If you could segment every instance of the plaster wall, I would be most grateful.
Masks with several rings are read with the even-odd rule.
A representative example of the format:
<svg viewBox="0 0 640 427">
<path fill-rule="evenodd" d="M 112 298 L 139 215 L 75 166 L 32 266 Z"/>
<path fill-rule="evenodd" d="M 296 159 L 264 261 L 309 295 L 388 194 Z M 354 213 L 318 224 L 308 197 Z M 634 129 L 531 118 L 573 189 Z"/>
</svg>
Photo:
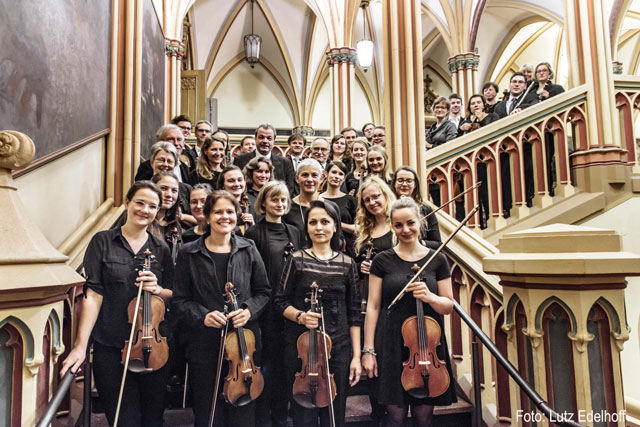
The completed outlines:
<svg viewBox="0 0 640 427">
<path fill-rule="evenodd" d="M 311 125 L 314 129 L 331 129 L 331 81 L 330 77 L 327 77 L 319 90 L 313 109 Z"/>
<path fill-rule="evenodd" d="M 630 338 L 625 344 L 621 356 L 621 363 L 623 375 L 623 384 L 625 396 L 631 397 L 636 400 L 640 400 L 640 370 L 636 369 L 640 356 L 640 303 L 640 277 L 627 277 L 628 285 L 625 292 L 627 323 L 631 328 Z M 640 212 L 640 197 L 634 197 L 594 218 L 587 221 L 581 225 L 615 230 L 622 238 L 622 247 L 624 251 L 640 254 L 640 230 L 637 226 L 637 217 L 634 213 Z"/>
<path fill-rule="evenodd" d="M 57 247 L 91 215 L 104 200 L 104 193 L 103 170 L 105 162 L 103 148 L 105 139 L 101 138 L 52 162 L 16 179 L 15 183 L 27 213 L 33 219 L 47 239 L 51 242 L 53 246 Z"/>
<path fill-rule="evenodd" d="M 254 128 L 260 123 L 270 123 L 279 128 L 291 128 L 295 126 L 292 110 L 282 89 L 268 71 L 259 64 L 253 69 L 243 60 L 224 78 L 212 96 L 218 99 L 218 124 L 222 127 L 243 127 Z"/>
<path fill-rule="evenodd" d="M 361 129 L 364 123 L 374 122 L 370 105 L 360 83 L 354 78 L 354 83 L 351 88 L 351 126 L 358 130 Z"/>
</svg>

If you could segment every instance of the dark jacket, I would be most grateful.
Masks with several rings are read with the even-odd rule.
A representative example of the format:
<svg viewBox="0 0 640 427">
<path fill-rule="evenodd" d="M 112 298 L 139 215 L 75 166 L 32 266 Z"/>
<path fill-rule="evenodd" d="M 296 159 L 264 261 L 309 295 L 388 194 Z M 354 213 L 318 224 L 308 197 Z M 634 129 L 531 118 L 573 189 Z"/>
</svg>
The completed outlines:
<svg viewBox="0 0 640 427">
<path fill-rule="evenodd" d="M 538 100 L 542 101 L 557 95 L 564 92 L 564 88 L 560 85 L 549 82 L 545 87 L 545 88 L 549 94 L 549 98 L 542 98 L 536 93 L 539 87 L 539 82 L 533 82 L 530 91 L 538 96 Z"/>
<path fill-rule="evenodd" d="M 465 118 L 461 121 L 460 126 L 461 126 L 466 123 L 468 123 L 472 124 L 476 123 L 480 126 L 478 127 L 483 127 L 497 120 L 499 120 L 500 117 L 495 113 L 488 113 L 486 117 L 481 121 L 477 121 L 475 120 L 473 121 L 469 118 Z M 469 131 L 461 131 L 462 134 L 465 134 L 471 132 L 471 130 L 467 130 Z"/>
<path fill-rule="evenodd" d="M 426 228 L 424 224 L 423 226 L 424 228 L 421 234 L 421 239 L 426 246 L 432 249 L 436 249 L 442 245 L 441 234 L 440 236 L 439 226 L 436 214 L 435 214 L 429 215 L 433 212 L 433 210 L 430 206 L 426 204 L 422 204 L 420 207 L 422 218 L 431 215 L 427 218 Z"/>
<path fill-rule="evenodd" d="M 436 122 L 429 128 L 426 139 L 428 143 L 429 143 L 435 147 L 443 144 L 451 140 L 456 138 L 458 135 L 458 129 L 454 123 L 447 119 L 446 119 L 438 126 Z"/>
<path fill-rule="evenodd" d="M 526 95 L 518 107 L 519 108 L 524 109 L 529 107 L 539 102 L 538 97 L 532 87 Z M 506 97 L 506 99 L 496 104 L 493 111 L 501 118 L 508 116 L 507 109 L 507 104 L 509 100 L 509 97 Z M 524 95 L 524 93 L 517 98 L 516 105 Z"/>
<path fill-rule="evenodd" d="M 187 352 L 189 358 L 198 355 L 205 355 L 217 348 L 221 329 L 204 327 L 204 320 L 207 313 L 217 310 L 224 311 L 225 299 L 222 289 L 216 289 L 215 266 L 205 245 L 206 234 L 197 240 L 183 246 L 178 255 L 172 303 L 172 308 L 188 329 L 189 342 Z M 242 308 L 248 308 L 252 317 L 246 327 L 257 333 L 257 320 L 269 301 L 270 288 L 263 262 L 253 242 L 244 238 L 232 235 L 230 257 L 227 266 L 227 280 L 233 284 L 237 293 L 238 305 Z"/>
<path fill-rule="evenodd" d="M 245 234 L 245 237 L 254 241 L 257 248 L 260 254 L 268 254 L 269 248 L 267 222 L 264 217 L 257 221 L 255 225 L 249 228 Z M 301 238 L 299 230 L 295 227 L 289 224 L 283 222 L 291 242 L 294 246 L 295 251 L 301 249 Z"/>
<path fill-rule="evenodd" d="M 134 178 L 135 181 L 144 180 L 150 180 L 153 176 L 153 170 L 149 160 L 146 160 L 139 165 L 138 169 Z M 181 162 L 180 165 L 180 171 L 182 176 L 183 182 L 190 185 L 194 185 L 191 179 L 191 171 L 186 164 Z"/>
<path fill-rule="evenodd" d="M 288 188 L 291 194 L 293 194 L 295 186 L 295 174 L 292 163 L 290 160 L 276 154 L 277 153 L 272 152 L 270 158 L 274 168 L 274 173 L 275 179 L 284 181 Z M 249 161 L 256 157 L 256 149 L 252 152 L 239 155 L 233 160 L 233 164 L 237 166 L 241 169 L 243 169 Z"/>
</svg>

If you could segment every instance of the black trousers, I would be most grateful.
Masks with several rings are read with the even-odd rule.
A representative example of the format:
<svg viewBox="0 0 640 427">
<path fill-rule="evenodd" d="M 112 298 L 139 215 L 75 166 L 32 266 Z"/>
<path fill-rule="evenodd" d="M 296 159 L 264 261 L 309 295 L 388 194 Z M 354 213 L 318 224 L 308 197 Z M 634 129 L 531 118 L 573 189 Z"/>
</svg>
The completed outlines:
<svg viewBox="0 0 640 427">
<path fill-rule="evenodd" d="M 118 422 L 118 427 L 161 427 L 163 423 L 164 403 L 168 369 L 166 365 L 158 371 L 144 374 L 127 372 Z M 123 369 L 121 361 L 121 349 L 117 348 L 104 346 L 98 343 L 94 343 L 93 358 L 93 373 L 96 387 L 101 401 L 105 409 L 109 425 L 113 425 L 114 422 Z"/>
<path fill-rule="evenodd" d="M 261 371 L 264 378 L 264 388 L 263 392 L 256 402 L 256 425 L 261 426 L 285 426 L 287 422 L 289 402 L 286 396 L 287 382 L 283 361 L 285 344 L 282 335 L 285 318 L 276 313 L 270 309 L 260 318 L 262 341 L 262 350 L 260 360 Z"/>
<path fill-rule="evenodd" d="M 334 374 L 334 378 L 336 385 L 337 395 L 334 401 L 335 426 L 344 426 L 345 422 L 346 402 L 350 362 L 352 355 L 352 351 L 351 346 L 343 346 L 337 349 L 332 349 L 329 363 L 330 371 Z M 295 427 L 316 427 L 319 417 L 321 427 L 328 427 L 330 423 L 328 407 L 320 409 L 308 409 L 299 405 L 291 398 L 291 406 L 290 412 Z M 295 377 L 295 373 L 300 371 L 301 361 L 297 357 L 297 349 L 295 345 L 287 343 L 285 349 L 285 361 L 288 383 L 288 395 L 291 397 L 293 384 Z"/>
<path fill-rule="evenodd" d="M 192 406 L 195 417 L 195 427 L 208 427 L 214 389 L 217 368 L 216 363 L 201 363 L 191 360 L 189 363 L 189 380 L 192 392 Z M 223 361 L 224 366 L 220 380 L 219 392 L 213 425 L 216 427 L 250 427 L 255 425 L 255 412 L 256 402 L 254 401 L 242 407 L 236 407 L 226 403 L 222 395 L 224 380 L 228 368 L 226 368 L 227 362 Z"/>
</svg>

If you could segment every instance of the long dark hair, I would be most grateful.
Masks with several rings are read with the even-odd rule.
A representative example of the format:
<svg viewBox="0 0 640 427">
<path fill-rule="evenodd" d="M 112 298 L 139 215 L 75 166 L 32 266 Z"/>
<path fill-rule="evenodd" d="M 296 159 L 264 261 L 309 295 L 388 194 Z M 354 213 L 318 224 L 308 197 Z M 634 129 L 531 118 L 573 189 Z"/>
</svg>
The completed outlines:
<svg viewBox="0 0 640 427">
<path fill-rule="evenodd" d="M 336 230 L 333 235 L 330 242 L 330 246 L 332 250 L 340 252 L 342 250 L 341 225 L 341 221 L 340 216 L 333 206 L 325 201 L 320 199 L 311 202 L 304 216 L 305 226 L 304 232 L 308 243 L 312 247 L 312 241 L 308 232 L 308 220 L 310 212 L 315 208 L 319 208 L 324 209 L 334 222 L 336 226 Z"/>
</svg>

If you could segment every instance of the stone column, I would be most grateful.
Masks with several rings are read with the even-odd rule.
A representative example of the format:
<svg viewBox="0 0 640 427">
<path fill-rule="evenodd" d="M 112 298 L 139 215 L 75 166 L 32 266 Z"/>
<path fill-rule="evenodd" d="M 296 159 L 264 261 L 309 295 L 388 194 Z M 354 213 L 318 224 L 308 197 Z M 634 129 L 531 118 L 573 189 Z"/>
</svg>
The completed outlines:
<svg viewBox="0 0 640 427">
<path fill-rule="evenodd" d="M 586 414 L 602 411 L 619 414 L 624 408 L 620 354 L 630 332 L 625 315 L 625 277 L 640 275 L 640 256 L 621 250 L 621 237 L 613 231 L 577 226 L 556 224 L 508 234 L 500 239 L 500 253 L 483 258 L 484 272 L 499 275 L 503 289 L 504 329 L 507 334 L 508 357 L 542 397 L 558 412 L 581 410 Z M 522 425 L 522 420 L 516 420 L 519 409 L 530 410 L 515 383 L 511 382 L 511 406 L 514 425 Z M 574 419 L 584 425 L 592 425 L 584 420 L 577 420 L 577 413 Z M 624 426 L 623 419 L 615 420 L 615 425 Z M 525 344 L 528 340 L 531 345 L 530 351 Z M 540 425 L 550 425 L 546 419 Z M 525 366 L 519 365 L 524 360 Z"/>
<path fill-rule="evenodd" d="M 452 76 L 452 90 L 460 95 L 463 101 L 462 115 L 465 115 L 466 102 L 471 95 L 477 92 L 477 70 L 479 62 L 479 55 L 472 52 L 458 54 L 449 58 L 448 61 L 449 70 Z"/>
<path fill-rule="evenodd" d="M 382 1 L 383 29 L 383 57 L 385 89 L 383 97 L 386 132 L 387 150 L 394 169 L 401 165 L 410 165 L 418 171 L 424 198 L 427 194 L 424 137 L 424 121 L 421 16 L 420 3 L 401 0 Z"/>
<path fill-rule="evenodd" d="M 574 87 L 583 84 L 587 84 L 587 148 L 573 152 L 571 161 L 579 188 L 592 192 L 601 191 L 608 192 L 620 190 L 609 188 L 609 182 L 618 186 L 628 180 L 629 171 L 624 168 L 624 151 L 621 146 L 620 119 L 615 102 L 611 50 L 604 0 L 583 1 L 579 0 L 567 0 L 565 4 L 565 28 L 567 32 L 567 43 L 570 63 L 569 86 Z"/>
<path fill-rule="evenodd" d="M 351 88 L 354 83 L 354 77 L 355 73 L 354 68 L 356 56 L 355 49 L 348 47 L 342 47 L 340 48 L 333 48 L 326 52 L 330 73 L 332 109 L 331 120 L 331 131 L 332 135 L 336 134 L 343 128 L 351 125 Z"/>
<path fill-rule="evenodd" d="M 181 63 L 185 49 L 184 45 L 181 41 L 173 39 L 165 38 L 165 53 L 167 57 L 167 79 L 169 91 L 167 98 L 169 109 L 168 119 L 176 115 L 180 114 L 180 105 L 181 77 L 180 72 L 182 68 Z"/>
</svg>

